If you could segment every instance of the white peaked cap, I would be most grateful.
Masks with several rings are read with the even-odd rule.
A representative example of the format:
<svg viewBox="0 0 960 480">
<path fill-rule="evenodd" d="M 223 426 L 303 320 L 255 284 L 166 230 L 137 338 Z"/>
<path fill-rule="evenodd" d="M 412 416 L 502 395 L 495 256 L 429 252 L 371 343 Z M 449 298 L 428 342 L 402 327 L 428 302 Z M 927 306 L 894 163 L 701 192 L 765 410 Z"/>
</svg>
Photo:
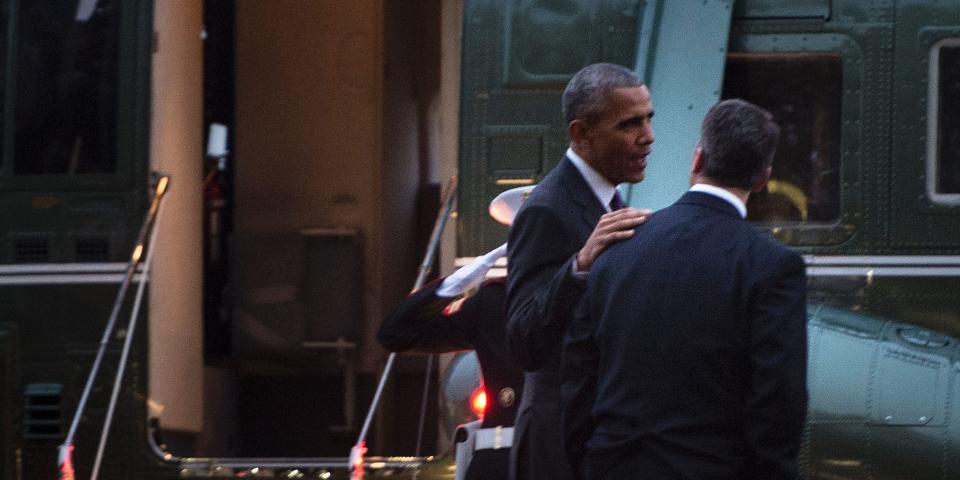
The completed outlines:
<svg viewBox="0 0 960 480">
<path fill-rule="evenodd" d="M 528 186 L 517 187 L 503 192 L 496 196 L 491 202 L 488 210 L 491 217 L 498 222 L 505 225 L 510 225 L 519 209 L 526 198 L 537 185 L 526 185 Z"/>
</svg>

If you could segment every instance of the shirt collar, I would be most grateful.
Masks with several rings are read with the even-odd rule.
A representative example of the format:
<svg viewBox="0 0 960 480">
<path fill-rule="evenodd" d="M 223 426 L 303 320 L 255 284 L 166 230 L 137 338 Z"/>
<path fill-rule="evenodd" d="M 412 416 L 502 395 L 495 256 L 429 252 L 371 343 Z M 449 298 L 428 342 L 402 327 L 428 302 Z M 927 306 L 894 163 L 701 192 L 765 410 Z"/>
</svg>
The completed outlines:
<svg viewBox="0 0 960 480">
<path fill-rule="evenodd" d="M 712 195 L 720 198 L 726 201 L 736 208 L 742 218 L 746 218 L 747 210 L 745 205 L 739 197 L 732 193 L 722 188 L 706 184 L 699 183 L 694 185 L 690 188 L 690 191 L 700 192 Z"/>
<path fill-rule="evenodd" d="M 567 157 L 579 172 L 586 182 L 596 197 L 601 203 L 606 211 L 610 212 L 610 203 L 616 191 L 616 186 L 614 186 L 569 147 L 566 152 Z"/>
</svg>

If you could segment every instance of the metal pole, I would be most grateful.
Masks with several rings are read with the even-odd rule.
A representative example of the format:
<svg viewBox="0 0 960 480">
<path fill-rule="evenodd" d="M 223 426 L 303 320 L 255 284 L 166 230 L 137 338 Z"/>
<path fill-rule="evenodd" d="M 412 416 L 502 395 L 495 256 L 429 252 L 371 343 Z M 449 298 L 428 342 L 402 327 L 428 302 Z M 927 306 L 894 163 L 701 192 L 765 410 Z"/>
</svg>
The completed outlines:
<svg viewBox="0 0 960 480">
<path fill-rule="evenodd" d="M 415 452 L 416 457 L 420 457 L 425 421 L 426 411 L 428 403 L 430 388 L 432 383 L 431 378 L 432 371 L 435 355 L 432 354 L 428 356 L 425 375 L 423 392 L 421 402 L 420 414 L 417 437 Z"/>
<path fill-rule="evenodd" d="M 451 177 L 447 186 L 445 199 L 436 219 L 428 246 L 422 262 L 419 271 L 413 290 L 421 288 L 433 264 L 435 253 L 440 241 L 440 236 L 445 227 L 456 198 L 457 184 L 457 177 Z M 366 450 L 365 439 L 385 385 L 394 364 L 396 353 L 390 353 L 386 363 L 356 444 L 351 450 L 350 459 L 350 467 L 356 477 L 358 471 L 362 472 L 362 459 Z"/>
<path fill-rule="evenodd" d="M 169 176 L 161 176 L 158 182 L 152 202 L 139 232 L 137 242 L 129 260 L 124 279 L 116 298 L 109 319 L 102 336 L 98 351 L 69 429 L 64 442 L 58 449 L 58 469 L 63 479 L 73 480 L 72 461 L 73 442 L 81 418 L 103 359 L 108 342 L 115 325 L 128 289 L 143 253 L 143 244 L 152 226 L 159 208 L 160 201 L 165 193 L 169 182 Z"/>
<path fill-rule="evenodd" d="M 145 290 L 155 249 L 155 241 L 158 230 L 155 226 L 151 231 L 147 256 L 143 264 L 140 283 L 139 283 L 131 313 L 125 340 L 114 382 L 113 388 L 92 470 L 90 480 L 96 480 L 98 475 L 105 449 L 107 439 L 112 422 L 125 369 L 136 327 L 138 316 Z M 159 220 L 159 209 L 155 219 Z"/>
</svg>

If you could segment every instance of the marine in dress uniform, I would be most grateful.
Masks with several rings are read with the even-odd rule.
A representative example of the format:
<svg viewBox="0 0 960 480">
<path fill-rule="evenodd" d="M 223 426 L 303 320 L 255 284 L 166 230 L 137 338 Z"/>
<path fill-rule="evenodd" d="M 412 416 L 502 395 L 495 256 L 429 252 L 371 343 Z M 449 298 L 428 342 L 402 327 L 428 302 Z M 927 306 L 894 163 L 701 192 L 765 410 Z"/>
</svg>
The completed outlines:
<svg viewBox="0 0 960 480">
<path fill-rule="evenodd" d="M 481 368 L 483 383 L 488 399 L 480 430 L 476 433 L 473 456 L 464 479 L 507 479 L 514 421 L 522 390 L 523 372 L 513 361 L 506 347 L 506 284 L 504 276 L 485 279 L 486 274 L 506 252 L 506 245 L 502 245 L 446 277 L 436 280 L 407 297 L 382 325 L 378 333 L 378 341 L 390 351 L 416 351 L 438 353 L 472 349 L 476 352 Z M 524 193 L 533 187 L 522 187 L 505 193 L 493 201 L 490 207 L 491 215 L 502 223 L 510 223 Z"/>
</svg>

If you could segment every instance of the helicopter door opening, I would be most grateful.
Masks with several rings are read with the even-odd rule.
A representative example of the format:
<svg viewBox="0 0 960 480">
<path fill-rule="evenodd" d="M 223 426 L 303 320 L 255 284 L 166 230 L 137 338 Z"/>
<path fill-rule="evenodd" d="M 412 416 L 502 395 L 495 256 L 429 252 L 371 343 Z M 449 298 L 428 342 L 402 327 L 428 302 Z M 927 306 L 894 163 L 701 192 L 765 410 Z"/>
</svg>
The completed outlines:
<svg viewBox="0 0 960 480">
<path fill-rule="evenodd" d="M 204 161 L 204 427 L 190 452 L 210 457 L 346 457 L 357 435 L 386 354 L 373 337 L 380 322 L 409 291 L 440 203 L 439 118 L 441 2 L 366 4 L 299 1 L 277 6 L 265 3 L 204 0 L 204 113 L 206 154 Z M 417 415 L 391 415 L 380 415 L 368 442 L 372 454 L 413 454 L 410 430 L 416 430 Z M 416 412 L 420 410 L 423 358 L 406 358 L 387 393 L 391 411 Z M 437 429 L 426 428 L 426 451 L 433 452 Z"/>
</svg>

